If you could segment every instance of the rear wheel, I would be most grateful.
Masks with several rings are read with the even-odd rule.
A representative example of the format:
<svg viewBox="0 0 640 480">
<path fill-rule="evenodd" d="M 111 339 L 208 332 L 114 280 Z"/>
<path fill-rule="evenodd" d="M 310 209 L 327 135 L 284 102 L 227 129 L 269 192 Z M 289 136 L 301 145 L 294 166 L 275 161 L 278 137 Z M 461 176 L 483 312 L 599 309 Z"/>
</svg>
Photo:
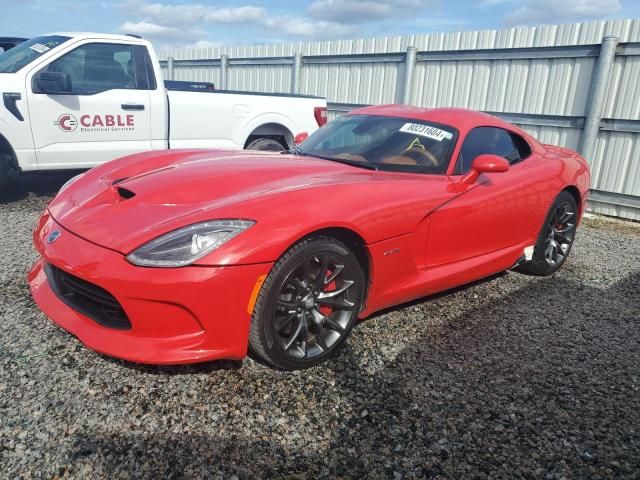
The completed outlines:
<svg viewBox="0 0 640 480">
<path fill-rule="evenodd" d="M 546 218 L 536 243 L 532 260 L 528 263 L 521 266 L 521 270 L 537 275 L 544 276 L 553 274 L 563 265 L 571 250 L 575 236 L 577 224 L 577 204 L 574 197 L 569 192 L 563 191 L 558 196 L 554 202 Z"/>
<path fill-rule="evenodd" d="M 334 238 L 321 236 L 301 241 L 286 252 L 273 268 L 263 285 L 253 312 L 249 343 L 251 351 L 265 361 L 280 369 L 290 370 L 306 368 L 318 364 L 330 357 L 346 339 L 356 321 L 363 301 L 365 277 L 355 256 L 346 245 Z"/>
<path fill-rule="evenodd" d="M 270 151 L 282 151 L 286 149 L 286 148 L 283 144 L 276 140 L 271 138 L 266 137 L 262 137 L 254 140 L 249 143 L 246 148 L 247 150 Z"/>
</svg>

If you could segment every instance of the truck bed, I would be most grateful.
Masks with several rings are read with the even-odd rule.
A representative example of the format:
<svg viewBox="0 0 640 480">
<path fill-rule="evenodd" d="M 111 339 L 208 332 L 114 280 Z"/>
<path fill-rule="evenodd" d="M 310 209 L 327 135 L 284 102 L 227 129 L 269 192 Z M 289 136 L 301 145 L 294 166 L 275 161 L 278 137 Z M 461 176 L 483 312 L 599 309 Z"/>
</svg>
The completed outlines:
<svg viewBox="0 0 640 480">
<path fill-rule="evenodd" d="M 260 96 L 285 97 L 294 98 L 323 99 L 323 97 L 301 94 L 279 93 L 226 90 L 222 90 L 216 89 L 214 84 L 210 82 L 198 82 L 184 81 L 164 80 L 165 87 L 169 90 L 174 91 L 201 92 L 227 94 L 234 94 Z"/>
</svg>

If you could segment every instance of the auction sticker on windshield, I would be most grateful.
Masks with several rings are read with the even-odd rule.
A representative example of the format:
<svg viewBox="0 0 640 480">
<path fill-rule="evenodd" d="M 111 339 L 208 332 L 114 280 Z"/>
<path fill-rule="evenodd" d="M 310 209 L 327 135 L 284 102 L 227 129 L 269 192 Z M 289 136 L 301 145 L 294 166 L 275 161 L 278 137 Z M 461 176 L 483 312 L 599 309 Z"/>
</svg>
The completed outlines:
<svg viewBox="0 0 640 480">
<path fill-rule="evenodd" d="M 412 123 L 405 123 L 400 129 L 401 132 L 413 134 L 439 141 L 452 138 L 452 134 L 443 130 L 428 125 Z"/>
<path fill-rule="evenodd" d="M 49 50 L 49 47 L 46 46 L 39 43 L 37 43 L 35 44 L 30 46 L 31 49 L 41 54 Z"/>
</svg>

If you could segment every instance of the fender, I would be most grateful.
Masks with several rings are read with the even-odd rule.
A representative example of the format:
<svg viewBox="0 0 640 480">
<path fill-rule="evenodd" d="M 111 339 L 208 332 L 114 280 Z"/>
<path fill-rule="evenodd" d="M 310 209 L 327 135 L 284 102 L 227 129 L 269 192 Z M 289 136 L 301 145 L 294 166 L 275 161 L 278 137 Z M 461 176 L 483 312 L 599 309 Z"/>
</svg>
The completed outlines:
<svg viewBox="0 0 640 480">
<path fill-rule="evenodd" d="M 6 159 L 8 170 L 19 171 L 19 167 L 17 163 L 17 159 L 14 151 L 11 145 L 0 132 L 0 162 L 4 162 Z M 0 174 L 5 171 L 0 167 Z M 1 178 L 0 182 L 2 182 Z"/>
<path fill-rule="evenodd" d="M 9 153 L 11 159 L 10 168 L 15 171 L 26 170 L 37 170 L 38 166 L 34 149 L 29 110 L 23 77 L 11 74 L 2 76 L 0 80 L 0 151 Z M 4 99 L 3 94 L 16 94 L 10 99 Z M 10 108 L 15 108 L 15 112 L 11 112 Z"/>
</svg>

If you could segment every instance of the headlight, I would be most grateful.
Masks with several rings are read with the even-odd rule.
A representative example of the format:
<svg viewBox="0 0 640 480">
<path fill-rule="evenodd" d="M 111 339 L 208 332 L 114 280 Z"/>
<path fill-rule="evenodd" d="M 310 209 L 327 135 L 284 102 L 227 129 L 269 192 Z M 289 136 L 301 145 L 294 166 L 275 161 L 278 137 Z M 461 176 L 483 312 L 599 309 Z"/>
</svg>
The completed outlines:
<svg viewBox="0 0 640 480">
<path fill-rule="evenodd" d="M 251 220 L 245 220 L 233 219 L 231 220 L 216 220 L 199 223 L 187 226 L 161 236 L 140 247 L 126 257 L 129 262 L 139 266 L 162 267 L 179 267 L 188 265 L 205 256 L 256 223 Z"/>
</svg>

